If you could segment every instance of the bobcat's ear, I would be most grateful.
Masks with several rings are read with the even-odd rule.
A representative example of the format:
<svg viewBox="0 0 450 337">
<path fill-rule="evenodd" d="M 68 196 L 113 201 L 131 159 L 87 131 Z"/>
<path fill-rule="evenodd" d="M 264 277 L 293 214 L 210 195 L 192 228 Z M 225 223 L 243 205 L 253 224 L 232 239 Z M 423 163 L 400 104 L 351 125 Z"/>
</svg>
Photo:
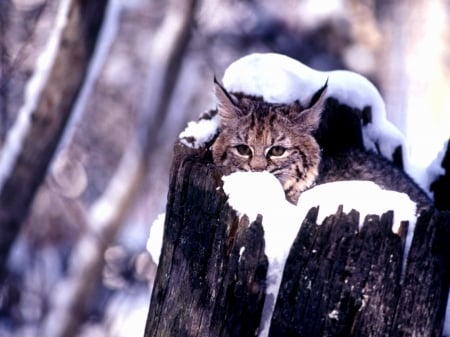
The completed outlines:
<svg viewBox="0 0 450 337">
<path fill-rule="evenodd" d="M 224 87 L 219 83 L 214 76 L 215 91 L 215 95 L 217 99 L 217 105 L 218 113 L 221 119 L 221 123 L 225 124 L 229 121 L 234 120 L 239 116 L 240 110 L 237 106 L 237 99 L 232 94 L 228 93 Z"/>
<path fill-rule="evenodd" d="M 325 105 L 327 88 L 328 84 L 328 78 L 325 83 L 313 96 L 309 105 L 309 107 L 297 114 L 294 120 L 295 124 L 308 132 L 312 132 L 316 131 L 319 126 L 323 109 Z"/>
</svg>

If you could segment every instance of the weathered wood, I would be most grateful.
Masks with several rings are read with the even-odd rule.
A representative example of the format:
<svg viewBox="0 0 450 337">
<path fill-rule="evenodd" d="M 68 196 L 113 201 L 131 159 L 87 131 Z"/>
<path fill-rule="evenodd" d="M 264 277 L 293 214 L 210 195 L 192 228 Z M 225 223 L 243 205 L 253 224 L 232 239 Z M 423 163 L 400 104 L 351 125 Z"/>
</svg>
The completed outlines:
<svg viewBox="0 0 450 337">
<path fill-rule="evenodd" d="M 417 222 L 413 242 L 408 257 L 406 270 L 398 305 L 397 304 L 396 316 L 391 335 L 396 336 L 440 336 L 442 328 L 446 302 L 449 290 L 450 272 L 450 212 L 430 212 L 422 213 Z"/>
<path fill-rule="evenodd" d="M 287 260 L 268 336 L 440 336 L 449 285 L 450 257 L 450 214 L 433 210 L 424 211 L 419 218 L 405 272 L 402 268 L 407 223 L 402 224 L 399 236 L 392 232 L 393 212 L 367 216 L 361 229 L 358 229 L 359 215 L 356 210 L 346 214 L 341 210 L 325 219 L 322 225 L 316 225 L 317 208 L 312 208 L 305 218 Z M 264 255 L 264 238 L 260 219 L 248 227 L 244 221 L 240 223 L 227 204 L 225 195 L 215 187 L 220 185 L 220 175 L 211 163 L 210 154 L 205 150 L 190 150 L 178 145 L 173 167 L 167 207 L 164 243 L 150 307 L 145 336 L 256 336 L 264 294 L 264 281 L 267 269 L 267 261 Z"/>
<path fill-rule="evenodd" d="M 288 258 L 269 336 L 372 336 L 373 334 L 357 333 L 358 328 L 387 329 L 392 321 L 390 310 L 392 310 L 397 291 L 401 268 L 402 246 L 401 238 L 391 232 L 392 213 L 387 213 L 380 218 L 376 216 L 367 217 L 360 233 L 358 230 L 359 214 L 355 211 L 345 215 L 340 209 L 335 215 L 327 218 L 321 226 L 316 226 L 314 214 L 310 212 L 303 225 Z M 380 302 L 374 307 L 385 312 L 372 312 L 372 303 Z"/>
<path fill-rule="evenodd" d="M 309 213 L 291 250 L 285 269 L 282 283 L 271 326 L 270 336 L 440 336 L 449 286 L 450 252 L 448 245 L 450 237 L 450 214 L 430 211 L 421 214 L 418 221 L 405 272 L 402 277 L 403 245 L 402 238 L 392 232 L 392 211 L 381 216 L 367 216 L 361 231 L 357 231 L 358 215 L 353 210 L 349 215 L 339 212 L 329 218 L 320 226 L 316 226 L 314 212 Z"/>
<path fill-rule="evenodd" d="M 430 189 L 434 194 L 434 199 L 436 208 L 440 210 L 450 210 L 450 138 L 447 144 L 447 149 L 445 149 L 445 154 L 441 163 L 440 164 L 444 171 L 444 174 L 437 177 L 437 179 L 431 184 Z"/>
<path fill-rule="evenodd" d="M 249 226 L 245 217 L 241 222 L 227 204 L 225 195 L 216 191 L 220 177 L 214 167 L 210 165 L 204 153 L 192 151 L 186 155 L 182 146 L 178 146 L 171 176 L 166 215 L 163 250 L 152 295 L 151 304 L 145 332 L 145 337 L 169 336 L 255 336 L 263 303 L 265 277 L 267 269 L 267 260 L 264 254 L 263 230 L 259 220 Z"/>
</svg>

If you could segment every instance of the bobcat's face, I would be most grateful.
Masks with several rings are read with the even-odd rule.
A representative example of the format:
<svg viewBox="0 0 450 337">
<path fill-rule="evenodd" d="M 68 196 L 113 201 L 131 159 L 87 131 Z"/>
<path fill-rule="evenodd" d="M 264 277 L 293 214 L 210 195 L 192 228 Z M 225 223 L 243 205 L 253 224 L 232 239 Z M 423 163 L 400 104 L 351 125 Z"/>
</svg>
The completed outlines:
<svg viewBox="0 0 450 337">
<path fill-rule="evenodd" d="M 281 183 L 288 199 L 291 203 L 296 203 L 301 192 L 312 185 L 317 175 L 320 161 L 320 148 L 312 134 L 316 129 L 320 120 L 320 115 L 324 95 L 322 91 L 320 98 L 311 108 L 303 109 L 298 100 L 290 105 L 282 104 L 273 104 L 265 102 L 260 98 L 238 94 L 231 96 L 221 87 L 217 83 L 216 94 L 219 102 L 218 109 L 221 120 L 221 131 L 212 148 L 214 162 L 223 167 L 225 174 L 240 171 L 267 171 L 273 174 Z"/>
</svg>

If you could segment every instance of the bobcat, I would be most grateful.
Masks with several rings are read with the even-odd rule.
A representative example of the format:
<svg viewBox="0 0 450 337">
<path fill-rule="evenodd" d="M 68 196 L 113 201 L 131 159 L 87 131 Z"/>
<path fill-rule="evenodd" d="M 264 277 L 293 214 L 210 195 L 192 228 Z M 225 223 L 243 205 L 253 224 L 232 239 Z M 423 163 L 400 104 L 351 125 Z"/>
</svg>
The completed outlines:
<svg viewBox="0 0 450 337">
<path fill-rule="evenodd" d="M 371 180 L 386 189 L 407 193 L 419 208 L 432 204 L 427 195 L 407 176 L 405 172 L 380 155 L 356 147 L 343 153 L 338 153 L 331 156 L 324 156 L 315 135 L 321 121 L 321 114 L 327 102 L 326 97 L 327 84 L 318 90 L 311 100 L 309 106 L 303 107 L 298 100 L 290 104 L 270 103 L 264 101 L 262 97 L 253 96 L 240 93 L 229 93 L 216 81 L 215 92 L 218 103 L 217 111 L 220 117 L 220 132 L 212 147 L 212 154 L 215 164 L 222 167 L 224 174 L 240 171 L 267 171 L 273 174 L 282 184 L 287 200 L 296 205 L 301 193 L 315 184 L 343 180 Z"/>
</svg>

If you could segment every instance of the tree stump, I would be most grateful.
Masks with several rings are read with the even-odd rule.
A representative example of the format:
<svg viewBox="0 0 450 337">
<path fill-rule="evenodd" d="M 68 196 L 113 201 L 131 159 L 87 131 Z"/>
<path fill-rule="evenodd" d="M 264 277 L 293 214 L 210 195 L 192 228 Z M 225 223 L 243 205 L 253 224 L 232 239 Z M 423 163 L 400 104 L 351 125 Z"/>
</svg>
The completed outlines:
<svg viewBox="0 0 450 337">
<path fill-rule="evenodd" d="M 227 205 L 225 195 L 216 189 L 220 181 L 220 176 L 217 171 L 211 164 L 207 153 L 194 151 L 179 144 L 175 150 L 175 158 L 172 170 L 167 206 L 163 246 L 152 296 L 152 300 L 144 336 L 254 336 L 258 327 L 264 298 L 264 286 L 267 267 L 267 260 L 264 254 L 263 230 L 260 219 L 248 226 L 248 221 L 245 217 L 240 221 L 233 210 Z"/>
<path fill-rule="evenodd" d="M 288 257 L 268 336 L 440 336 L 442 328 L 450 278 L 450 213 L 431 210 L 424 211 L 419 217 L 405 270 L 402 270 L 406 223 L 400 236 L 391 232 L 393 212 L 366 217 L 362 228 L 358 231 L 359 215 L 356 210 L 346 214 L 341 210 L 326 219 L 320 226 L 316 224 L 317 208 L 312 208 L 304 219 Z M 240 220 L 227 204 L 225 194 L 217 187 L 221 185 L 220 173 L 211 162 L 211 155 L 206 149 L 194 150 L 178 144 L 175 149 L 167 206 L 163 245 L 145 330 L 145 336 L 257 336 L 265 294 L 265 279 L 268 263 L 264 253 L 264 233 L 261 216 L 249 226 L 246 216 Z"/>
</svg>

